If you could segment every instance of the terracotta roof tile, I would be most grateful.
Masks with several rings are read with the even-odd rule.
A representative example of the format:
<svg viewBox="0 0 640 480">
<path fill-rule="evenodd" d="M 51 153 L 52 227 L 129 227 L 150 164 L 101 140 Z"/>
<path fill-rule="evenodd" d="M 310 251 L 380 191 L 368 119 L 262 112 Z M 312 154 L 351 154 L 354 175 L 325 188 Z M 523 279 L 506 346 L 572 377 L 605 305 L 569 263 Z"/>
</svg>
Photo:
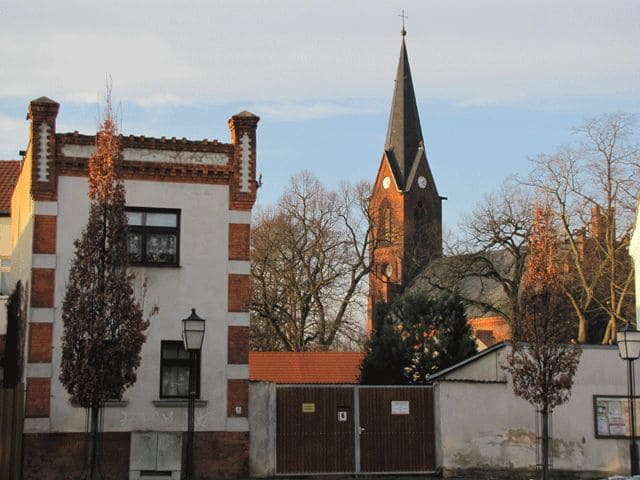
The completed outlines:
<svg viewBox="0 0 640 480">
<path fill-rule="evenodd" d="M 312 384 L 316 383 L 339 384 L 357 384 L 360 371 L 359 367 L 364 357 L 364 353 L 356 352 L 249 352 L 249 379 L 255 381 L 268 381 L 281 384 Z"/>
<path fill-rule="evenodd" d="M 11 205 L 11 198 L 21 167 L 21 161 L 4 161 L 0 160 L 0 213 L 9 213 Z"/>
</svg>

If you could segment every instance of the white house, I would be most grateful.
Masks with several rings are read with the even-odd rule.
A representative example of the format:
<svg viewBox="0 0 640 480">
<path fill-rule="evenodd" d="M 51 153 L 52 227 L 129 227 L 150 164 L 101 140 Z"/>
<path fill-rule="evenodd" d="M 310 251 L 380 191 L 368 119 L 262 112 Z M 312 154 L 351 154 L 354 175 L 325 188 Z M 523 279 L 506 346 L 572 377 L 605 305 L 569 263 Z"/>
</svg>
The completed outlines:
<svg viewBox="0 0 640 480">
<path fill-rule="evenodd" d="M 256 198 L 256 129 L 259 117 L 244 111 L 228 120 L 231 142 L 122 136 L 123 165 L 130 229 L 130 256 L 140 298 L 146 281 L 145 310 L 158 306 L 158 313 L 151 318 L 136 384 L 125 392 L 123 401 L 110 404 L 104 409 L 102 469 L 110 478 L 134 478 L 159 472 L 179 478 L 185 452 L 181 434 L 186 430 L 188 364 L 181 340 L 181 321 L 195 308 L 199 316 L 206 319 L 206 331 L 199 363 L 199 397 L 196 403 L 195 463 L 199 478 L 247 475 L 249 436 L 247 423 L 249 303 L 250 278 L 249 247 L 251 210 Z M 23 474 L 25 479 L 62 478 L 82 468 L 85 454 L 83 436 L 86 427 L 85 410 L 70 403 L 68 394 L 59 381 L 62 331 L 61 308 L 75 240 L 88 220 L 88 160 L 95 147 L 95 136 L 55 131 L 59 104 L 43 96 L 29 104 L 30 136 L 22 168 L 12 199 L 12 286 L 20 280 L 25 287 L 24 310 L 27 332 L 24 348 L 26 385 Z"/>
</svg>

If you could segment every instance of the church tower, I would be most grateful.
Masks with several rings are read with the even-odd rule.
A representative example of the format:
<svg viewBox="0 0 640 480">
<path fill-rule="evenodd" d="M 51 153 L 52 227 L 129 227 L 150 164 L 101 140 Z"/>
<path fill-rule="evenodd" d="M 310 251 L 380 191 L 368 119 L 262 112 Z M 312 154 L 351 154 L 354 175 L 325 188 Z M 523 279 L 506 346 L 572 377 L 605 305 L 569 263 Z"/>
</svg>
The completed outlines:
<svg viewBox="0 0 640 480">
<path fill-rule="evenodd" d="M 442 221 L 441 204 L 443 197 L 439 196 L 427 159 L 405 42 L 406 32 L 403 27 L 400 54 L 385 145 L 370 201 L 370 210 L 374 223 L 372 243 L 372 256 L 373 268 L 369 278 L 369 307 L 368 324 L 369 330 L 375 326 L 374 313 L 375 305 L 380 302 L 388 302 L 403 291 L 420 269 L 432 260 L 442 255 Z"/>
</svg>

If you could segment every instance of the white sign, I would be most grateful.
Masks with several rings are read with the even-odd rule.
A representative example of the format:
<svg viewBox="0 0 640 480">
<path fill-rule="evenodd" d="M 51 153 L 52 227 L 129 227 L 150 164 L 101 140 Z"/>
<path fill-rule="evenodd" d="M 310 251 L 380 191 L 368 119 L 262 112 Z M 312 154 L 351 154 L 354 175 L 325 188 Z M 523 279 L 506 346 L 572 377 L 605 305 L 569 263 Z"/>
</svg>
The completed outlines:
<svg viewBox="0 0 640 480">
<path fill-rule="evenodd" d="M 338 421 L 341 422 L 346 422 L 347 420 L 347 411 L 343 410 L 339 410 L 338 413 Z"/>
<path fill-rule="evenodd" d="M 391 415 L 410 415 L 410 405 L 409 401 L 391 401 Z"/>
</svg>

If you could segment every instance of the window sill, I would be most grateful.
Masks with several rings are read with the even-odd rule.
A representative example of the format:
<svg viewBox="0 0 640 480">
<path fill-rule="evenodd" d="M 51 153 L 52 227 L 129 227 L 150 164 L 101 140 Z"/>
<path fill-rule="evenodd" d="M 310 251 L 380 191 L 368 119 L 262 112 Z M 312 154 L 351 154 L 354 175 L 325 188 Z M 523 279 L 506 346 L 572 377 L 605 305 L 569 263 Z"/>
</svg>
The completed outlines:
<svg viewBox="0 0 640 480">
<path fill-rule="evenodd" d="M 174 264 L 164 264 L 148 263 L 150 264 L 142 263 L 129 263 L 129 267 L 144 268 L 161 268 L 180 269 L 182 265 Z"/>
<path fill-rule="evenodd" d="M 126 407 L 128 404 L 128 400 L 108 400 L 104 402 L 103 401 L 102 408 L 119 408 Z M 78 403 L 74 402 L 69 402 L 71 403 L 73 407 L 79 408 L 82 406 Z"/>
<path fill-rule="evenodd" d="M 186 408 L 188 405 L 188 399 L 177 398 L 175 399 L 165 399 L 153 400 L 152 402 L 155 407 L 162 408 L 171 408 L 182 407 Z M 196 407 L 204 407 L 208 404 L 208 400 L 196 399 L 195 404 Z"/>
</svg>

